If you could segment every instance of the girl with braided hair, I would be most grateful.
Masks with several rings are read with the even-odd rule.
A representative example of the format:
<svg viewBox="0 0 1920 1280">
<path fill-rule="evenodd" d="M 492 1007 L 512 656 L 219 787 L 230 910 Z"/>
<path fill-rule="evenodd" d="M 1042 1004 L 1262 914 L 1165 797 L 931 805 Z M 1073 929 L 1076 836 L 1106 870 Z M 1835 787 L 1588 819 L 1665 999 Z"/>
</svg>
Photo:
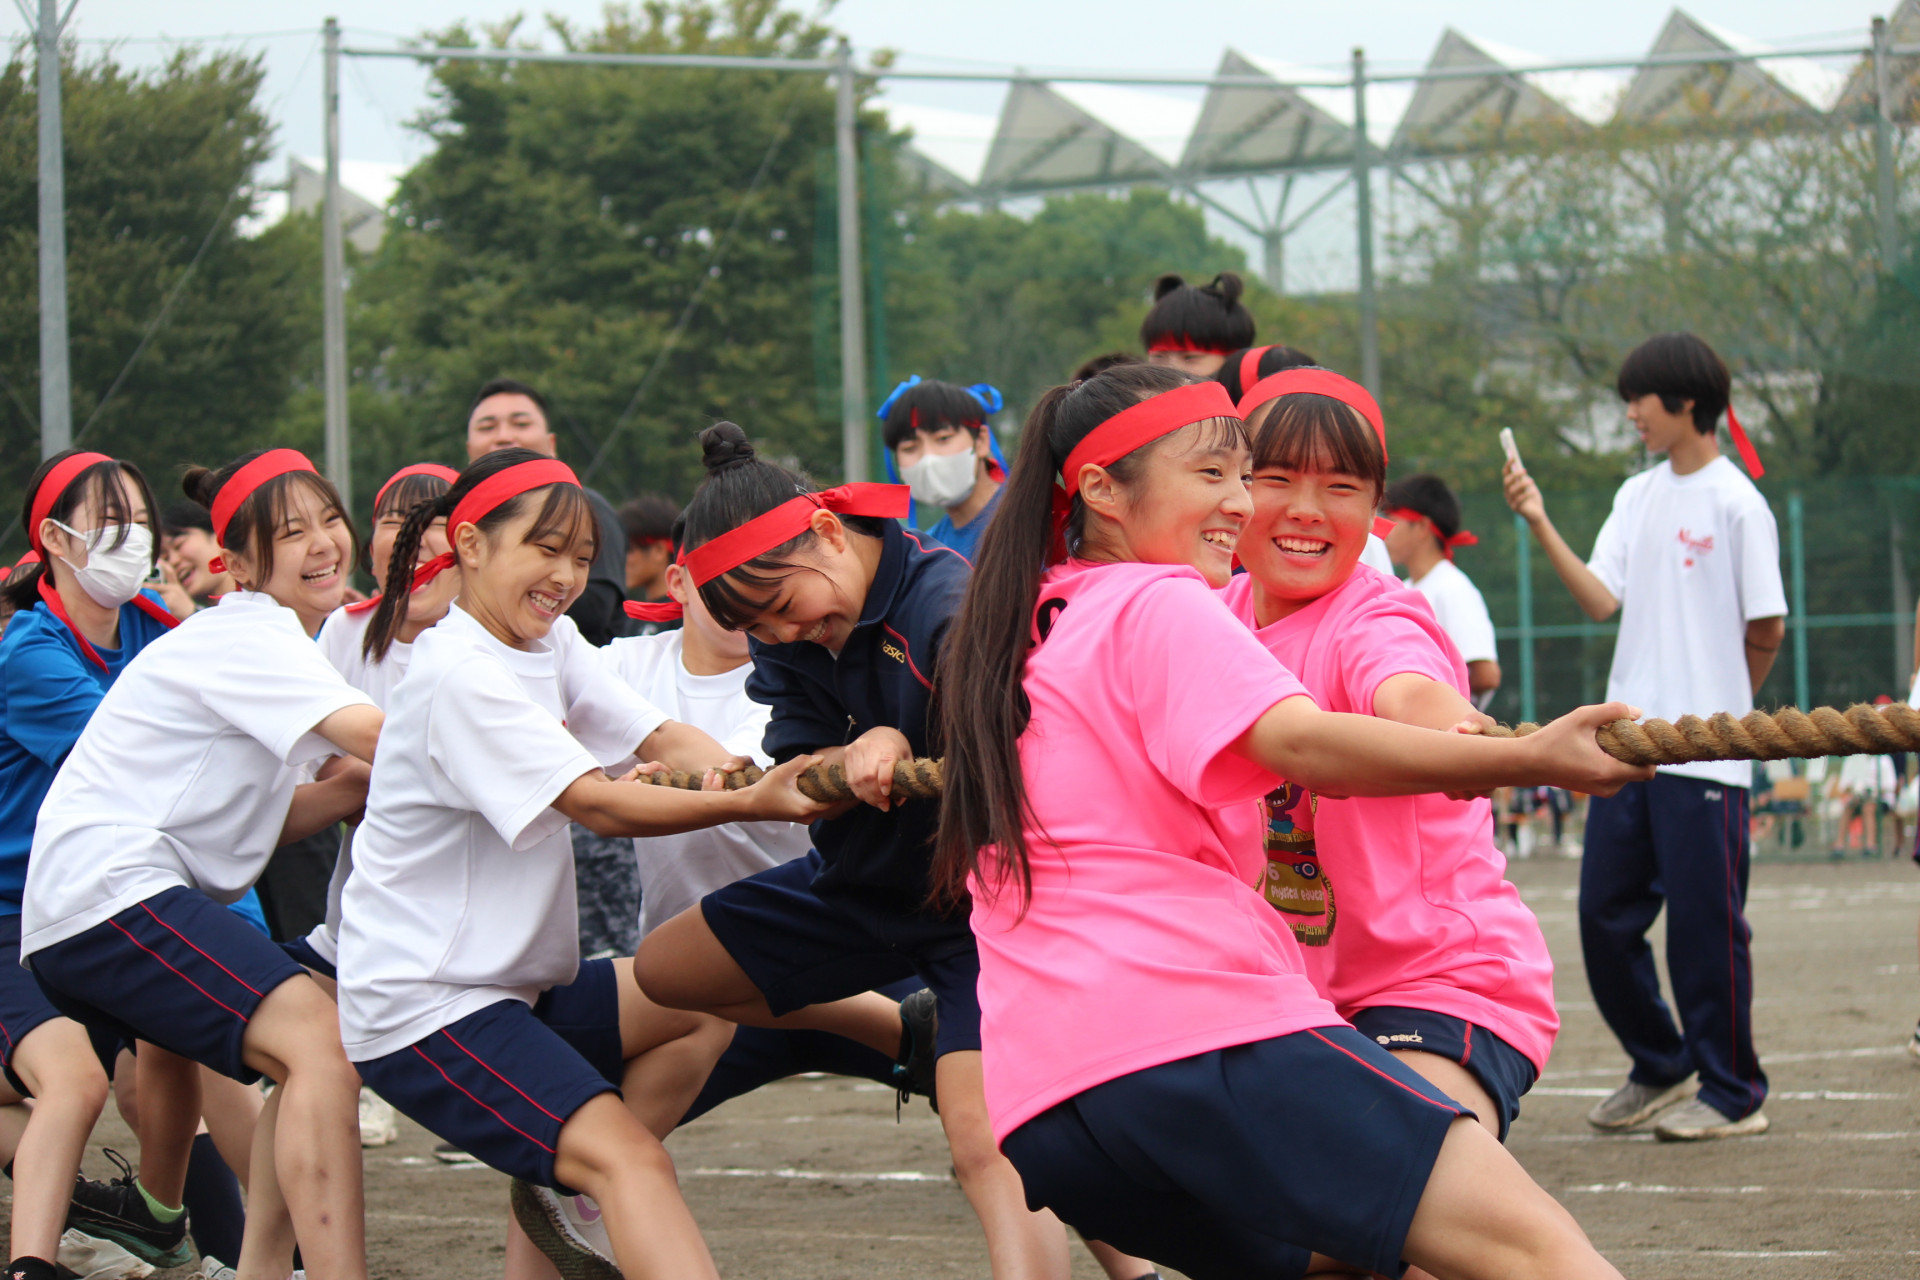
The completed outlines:
<svg viewBox="0 0 1920 1280">
<path fill-rule="evenodd" d="M 1008 487 L 944 657 L 945 782 L 933 875 L 943 897 L 973 902 L 988 1107 L 996 1136 L 1029 1195 L 1086 1233 L 1204 1280 L 1252 1275 L 1294 1277 L 1338 1262 L 1395 1275 L 1409 1262 L 1448 1277 L 1616 1278 L 1568 1215 L 1459 1104 L 1343 1021 L 1309 981 L 1293 932 L 1251 886 L 1261 870 L 1255 803 L 1283 780 L 1351 795 L 1407 794 L 1548 781 L 1606 793 L 1646 773 L 1600 753 L 1593 732 L 1628 707 L 1585 708 L 1529 738 L 1502 742 L 1323 711 L 1219 599 L 1250 507 L 1245 428 L 1223 388 L 1162 368 L 1132 366 L 1048 392 L 1028 421 Z"/>
</svg>

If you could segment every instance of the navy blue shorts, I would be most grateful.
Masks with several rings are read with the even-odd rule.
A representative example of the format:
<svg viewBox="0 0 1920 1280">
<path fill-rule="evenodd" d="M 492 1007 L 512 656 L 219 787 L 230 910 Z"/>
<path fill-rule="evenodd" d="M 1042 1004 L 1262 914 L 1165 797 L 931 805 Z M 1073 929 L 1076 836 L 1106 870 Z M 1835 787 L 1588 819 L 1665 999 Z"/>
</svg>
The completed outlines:
<svg viewBox="0 0 1920 1280">
<path fill-rule="evenodd" d="M 1360 1009 L 1351 1020 L 1356 1029 L 1388 1050 L 1415 1050 L 1433 1053 L 1463 1066 L 1493 1099 L 1499 1111 L 1499 1136 L 1503 1143 L 1520 1109 L 1519 1100 L 1537 1081 L 1537 1070 L 1529 1059 L 1490 1030 L 1449 1015 L 1406 1007 L 1385 1006 Z"/>
<path fill-rule="evenodd" d="M 13 1068 L 15 1051 L 29 1033 L 48 1021 L 65 1016 L 52 1005 L 31 972 L 20 964 L 21 915 L 0 916 L 0 1071 L 10 1087 L 22 1097 L 32 1097 L 32 1092 Z M 111 1078 L 121 1041 L 117 1037 L 89 1034 L 107 1076 Z"/>
<path fill-rule="evenodd" d="M 313 948 L 306 934 L 278 944 L 285 953 L 306 969 L 337 982 L 337 969 L 334 964 L 326 960 Z"/>
<path fill-rule="evenodd" d="M 625 1064 L 620 1032 L 617 977 L 612 959 L 583 962 L 575 982 L 546 991 L 533 1006 L 508 998 L 472 1013 L 406 1048 L 355 1064 L 366 1084 L 398 1110 L 426 1128 L 508 1175 L 574 1195 L 555 1181 L 554 1162 L 560 1130 L 572 1113 L 601 1093 L 618 1091 Z"/>
<path fill-rule="evenodd" d="M 1036 1116 L 1007 1135 L 1001 1147 L 1022 1176 L 1030 1208 L 1048 1207 L 1085 1236 L 1177 1269 L 1195 1280 L 1292 1279 L 1303 1274 L 1314 1251 L 1371 1272 L 1400 1275 L 1405 1237 L 1447 1132 L 1464 1111 L 1436 1088 L 1348 1026 L 1311 1030 L 1189 1057 L 1101 1083 Z"/>
<path fill-rule="evenodd" d="M 90 1027 L 129 1039 L 142 1039 L 247 1084 L 261 1076 L 244 1064 L 243 1040 L 251 1015 L 269 992 L 305 971 L 277 945 L 239 915 L 196 890 L 175 885 L 87 930 L 33 954 L 33 974 L 57 1010 Z"/>
<path fill-rule="evenodd" d="M 845 998 L 917 976 L 936 993 L 938 1017 L 936 1054 L 979 1049 L 978 952 L 965 918 L 909 943 L 889 940 L 864 919 L 860 909 L 816 893 L 812 883 L 822 864 L 818 850 L 723 887 L 701 899 L 701 908 L 708 927 L 765 998 L 771 1011 L 778 1016 L 812 1005 Z"/>
</svg>

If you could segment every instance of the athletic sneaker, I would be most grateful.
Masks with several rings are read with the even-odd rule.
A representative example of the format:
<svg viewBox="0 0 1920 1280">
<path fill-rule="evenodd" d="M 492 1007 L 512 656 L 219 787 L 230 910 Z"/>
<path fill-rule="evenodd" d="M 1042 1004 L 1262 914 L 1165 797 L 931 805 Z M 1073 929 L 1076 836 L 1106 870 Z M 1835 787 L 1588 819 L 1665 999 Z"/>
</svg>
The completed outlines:
<svg viewBox="0 0 1920 1280">
<path fill-rule="evenodd" d="M 1920 1025 L 1918 1025 L 1907 1043 L 1907 1054 L 1920 1066 Z"/>
<path fill-rule="evenodd" d="M 123 1172 L 108 1184 L 78 1177 L 65 1224 L 87 1234 L 113 1241 L 156 1268 L 167 1269 L 186 1265 L 193 1253 L 187 1236 L 189 1216 L 183 1212 L 170 1223 L 159 1223 L 153 1216 L 129 1163 L 118 1152 L 108 1148 L 102 1153 Z"/>
<path fill-rule="evenodd" d="M 935 1083 L 935 1055 L 937 1024 L 937 1001 L 932 988 L 922 988 L 907 996 L 899 1005 L 903 1028 L 901 1051 L 893 1069 L 893 1081 L 897 1091 L 896 1112 L 897 1120 L 904 1102 L 912 1096 L 925 1096 L 936 1115 L 939 1111 Z"/>
<path fill-rule="evenodd" d="M 1641 1084 L 1630 1080 L 1591 1110 L 1587 1117 L 1589 1123 L 1599 1129 L 1607 1131 L 1627 1130 L 1641 1124 L 1666 1109 L 1694 1096 L 1698 1090 L 1697 1078 L 1691 1077 L 1669 1087 Z"/>
<path fill-rule="evenodd" d="M 460 1164 L 479 1163 L 476 1157 L 450 1141 L 442 1141 L 435 1144 L 433 1151 L 434 1156 L 441 1161 L 450 1164 Z"/>
<path fill-rule="evenodd" d="M 205 1256 L 198 1271 L 193 1274 L 201 1280 L 237 1280 L 237 1270 L 212 1256 Z M 291 1272 L 291 1280 L 305 1280 L 306 1272 L 302 1269 Z"/>
<path fill-rule="evenodd" d="M 1756 1135 L 1766 1132 L 1771 1124 L 1762 1111 L 1757 1110 L 1738 1120 L 1732 1120 L 1710 1105 L 1696 1098 L 1665 1113 L 1654 1127 L 1655 1137 L 1662 1141 L 1700 1141 L 1731 1137 Z"/>
<path fill-rule="evenodd" d="M 612 1247 L 598 1205 L 585 1195 L 565 1195 L 515 1178 L 510 1185 L 510 1205 L 517 1221 L 534 1245 L 551 1261 L 563 1280 L 622 1280 L 622 1275 L 612 1256 Z"/>
<path fill-rule="evenodd" d="M 55 1262 L 62 1276 L 70 1275 L 79 1280 L 143 1280 L 153 1274 L 155 1269 L 112 1241 L 91 1236 L 74 1229 L 66 1229 L 59 1238 Z"/>
<path fill-rule="evenodd" d="M 366 1148 L 380 1147 L 395 1142 L 398 1136 L 395 1114 L 390 1104 L 366 1086 L 361 1086 L 358 1098 L 358 1119 L 361 1147 Z"/>
</svg>

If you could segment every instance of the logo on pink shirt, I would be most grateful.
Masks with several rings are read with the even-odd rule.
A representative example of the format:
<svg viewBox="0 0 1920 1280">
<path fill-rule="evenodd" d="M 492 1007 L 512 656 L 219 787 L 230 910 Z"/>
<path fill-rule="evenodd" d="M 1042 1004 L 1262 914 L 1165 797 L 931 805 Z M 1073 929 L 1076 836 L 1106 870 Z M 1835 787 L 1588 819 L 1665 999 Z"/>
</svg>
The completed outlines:
<svg viewBox="0 0 1920 1280">
<path fill-rule="evenodd" d="M 1280 913 L 1302 946 L 1326 946 L 1331 940 L 1336 915 L 1333 889 L 1316 854 L 1313 815 L 1317 802 L 1311 792 L 1293 783 L 1284 783 L 1261 800 L 1266 820 L 1262 844 L 1268 860 L 1261 886 L 1264 898 Z"/>
</svg>

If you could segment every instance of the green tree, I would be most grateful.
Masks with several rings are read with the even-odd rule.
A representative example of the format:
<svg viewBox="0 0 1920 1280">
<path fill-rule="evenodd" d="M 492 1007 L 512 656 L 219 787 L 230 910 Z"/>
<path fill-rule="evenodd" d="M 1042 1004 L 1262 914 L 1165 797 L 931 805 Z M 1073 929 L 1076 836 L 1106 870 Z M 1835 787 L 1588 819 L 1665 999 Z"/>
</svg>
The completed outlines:
<svg viewBox="0 0 1920 1280">
<path fill-rule="evenodd" d="M 182 463 L 223 461 L 238 449 L 270 441 L 315 447 L 319 438 L 287 438 L 279 425 L 302 349 L 312 343 L 318 324 L 317 237 L 310 219 L 290 219 L 252 239 L 241 233 L 260 196 L 253 177 L 271 146 L 271 128 L 257 100 L 264 71 L 258 58 L 182 51 L 153 73 L 129 73 L 106 56 L 80 62 L 69 51 L 63 66 L 69 303 L 75 442 L 139 462 L 167 501 Z M 0 510 L 14 511 L 39 457 L 39 401 L 37 115 L 32 52 L 17 46 L 0 75 L 0 172 L 21 176 L 0 186 L 0 457 Z M 3 536 L 18 545 L 20 534 L 9 516 Z"/>
</svg>

